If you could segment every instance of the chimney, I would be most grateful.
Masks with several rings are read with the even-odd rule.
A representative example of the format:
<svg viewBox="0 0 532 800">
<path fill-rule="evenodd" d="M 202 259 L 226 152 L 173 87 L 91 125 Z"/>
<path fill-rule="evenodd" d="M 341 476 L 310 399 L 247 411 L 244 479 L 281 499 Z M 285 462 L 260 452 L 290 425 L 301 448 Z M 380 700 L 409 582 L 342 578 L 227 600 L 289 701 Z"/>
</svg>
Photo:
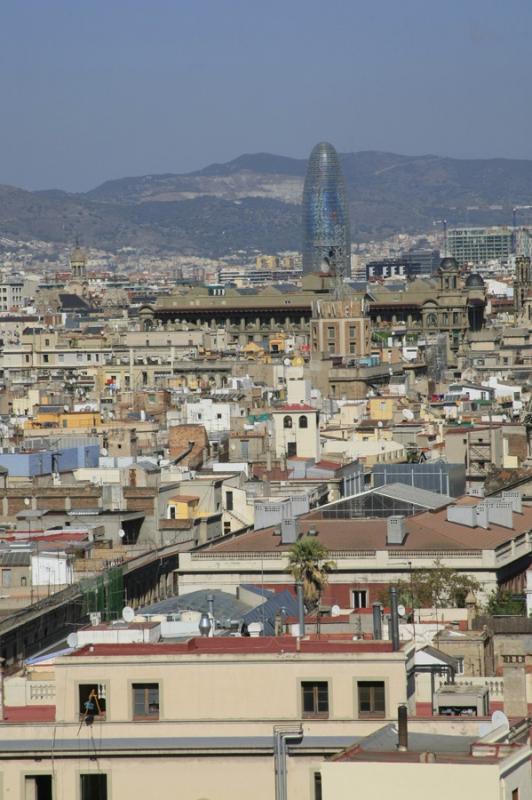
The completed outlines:
<svg viewBox="0 0 532 800">
<path fill-rule="evenodd" d="M 298 527 L 296 519 L 282 519 L 281 524 L 281 544 L 293 544 L 297 541 L 298 531 Z"/>
<path fill-rule="evenodd" d="M 519 657 L 523 660 L 517 663 L 503 663 L 503 670 L 504 687 L 503 692 L 503 709 L 507 717 L 511 717 L 524 718 L 528 716 L 528 712 L 526 690 L 526 678 L 524 656 Z"/>
<path fill-rule="evenodd" d="M 503 491 L 500 497 L 504 500 L 510 500 L 512 503 L 513 511 L 517 513 L 522 513 L 522 494 L 518 491 Z"/>
<path fill-rule="evenodd" d="M 390 636 L 392 643 L 392 650 L 395 651 L 399 650 L 400 645 L 399 632 L 399 622 L 398 607 L 397 588 L 392 586 L 390 590 L 391 602 Z"/>
<path fill-rule="evenodd" d="M 401 545 L 404 543 L 406 536 L 406 520 L 404 516 L 391 516 L 387 518 L 387 545 Z"/>
<path fill-rule="evenodd" d="M 372 604 L 373 612 L 373 634 L 375 640 L 382 640 L 382 619 L 381 615 L 382 611 L 382 606 L 380 602 L 376 602 Z"/>
<path fill-rule="evenodd" d="M 304 637 L 305 633 L 305 610 L 304 606 L 303 585 L 302 581 L 298 581 L 296 585 L 297 589 L 298 622 L 298 638 Z"/>
<path fill-rule="evenodd" d="M 397 749 L 400 751 L 408 751 L 408 710 L 406 704 L 401 704 L 398 708 L 398 742 Z"/>
<path fill-rule="evenodd" d="M 513 529 L 513 504 L 512 500 L 505 500 L 494 498 L 487 501 L 486 502 L 488 513 L 488 518 L 489 522 L 506 528 Z"/>
</svg>

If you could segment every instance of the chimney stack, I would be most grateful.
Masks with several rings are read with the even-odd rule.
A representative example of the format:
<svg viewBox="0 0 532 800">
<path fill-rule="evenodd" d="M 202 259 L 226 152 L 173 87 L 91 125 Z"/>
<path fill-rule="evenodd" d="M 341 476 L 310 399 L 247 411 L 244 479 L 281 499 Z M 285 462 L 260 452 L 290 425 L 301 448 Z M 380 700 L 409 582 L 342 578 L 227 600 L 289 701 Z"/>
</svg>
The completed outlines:
<svg viewBox="0 0 532 800">
<path fill-rule="evenodd" d="M 399 751 L 408 751 L 408 710 L 406 704 L 401 704 L 398 708 L 398 744 L 397 746 Z"/>
<path fill-rule="evenodd" d="M 397 587 L 391 587 L 390 591 L 391 601 L 390 635 L 393 651 L 398 651 L 400 647 L 399 630 L 398 600 L 397 595 Z"/>
<path fill-rule="evenodd" d="M 303 637 L 305 634 L 305 610 L 304 606 L 303 585 L 302 581 L 298 581 L 296 585 L 297 587 L 298 620 L 298 637 Z"/>
<path fill-rule="evenodd" d="M 380 602 L 376 602 L 372 604 L 373 612 L 373 634 L 375 640 L 382 640 L 382 616 L 381 618 L 382 606 Z"/>
</svg>

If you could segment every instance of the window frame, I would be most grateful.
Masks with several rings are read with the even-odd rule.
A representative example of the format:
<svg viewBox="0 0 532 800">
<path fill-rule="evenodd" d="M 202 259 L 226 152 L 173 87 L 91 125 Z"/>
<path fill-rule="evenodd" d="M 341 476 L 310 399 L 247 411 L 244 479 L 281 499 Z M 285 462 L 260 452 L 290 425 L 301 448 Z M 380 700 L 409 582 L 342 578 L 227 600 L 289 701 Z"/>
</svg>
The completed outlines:
<svg viewBox="0 0 532 800">
<path fill-rule="evenodd" d="M 357 677 L 355 681 L 355 717 L 358 719 L 386 719 L 387 711 L 389 707 L 388 682 L 384 677 L 366 676 L 368 677 Z M 360 706 L 360 687 L 365 684 L 382 684 L 384 696 L 384 707 L 383 711 L 361 711 Z"/>
<path fill-rule="evenodd" d="M 351 595 L 352 607 L 354 610 L 365 609 L 369 607 L 368 605 L 369 593 L 367 588 L 360 589 L 358 588 L 353 588 L 351 591 Z M 364 604 L 356 604 L 355 599 L 355 595 L 362 594 L 364 595 Z"/>
<path fill-rule="evenodd" d="M 94 777 L 96 776 L 105 778 L 106 784 L 106 800 L 110 800 L 111 796 L 111 773 L 106 772 L 102 773 L 98 772 L 81 771 L 81 769 L 78 773 L 78 779 L 77 783 L 78 787 L 78 795 L 80 800 L 92 800 L 92 798 L 84 798 L 82 784 L 82 778 L 85 776 L 90 777 Z"/>
<path fill-rule="evenodd" d="M 320 677 L 317 678 L 307 677 L 299 679 L 299 688 L 300 718 L 308 720 L 331 719 L 331 679 Z M 327 711 L 321 711 L 317 710 L 309 711 L 305 711 L 305 704 L 304 699 L 305 689 L 305 685 L 313 685 L 314 703 L 316 707 L 319 702 L 318 692 L 321 685 L 326 686 L 327 696 Z"/>
<path fill-rule="evenodd" d="M 147 722 L 159 721 L 161 717 L 161 682 L 152 680 L 135 680 L 130 682 L 131 712 L 131 719 L 134 721 Z M 158 709 L 156 714 L 151 714 L 147 713 L 142 715 L 135 712 L 135 689 L 142 686 L 145 694 L 144 702 L 147 703 L 149 687 L 153 687 L 157 686 Z"/>
<path fill-rule="evenodd" d="M 80 695 L 80 687 L 85 686 L 97 687 L 102 686 L 105 688 L 105 710 L 103 710 L 101 714 L 94 714 L 95 721 L 101 722 L 108 719 L 109 711 L 109 681 L 105 680 L 87 681 L 89 680 L 81 680 L 76 682 L 75 686 L 76 698 L 76 712 L 78 720 L 82 721 L 84 717 L 84 711 L 81 710 Z"/>
</svg>

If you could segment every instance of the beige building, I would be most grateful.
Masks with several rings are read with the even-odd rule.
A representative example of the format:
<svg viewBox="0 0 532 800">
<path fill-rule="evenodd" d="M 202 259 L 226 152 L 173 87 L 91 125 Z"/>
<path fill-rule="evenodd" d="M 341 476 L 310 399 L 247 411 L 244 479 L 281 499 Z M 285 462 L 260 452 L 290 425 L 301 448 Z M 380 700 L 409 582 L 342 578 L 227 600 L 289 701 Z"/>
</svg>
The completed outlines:
<svg viewBox="0 0 532 800">
<path fill-rule="evenodd" d="M 152 794 L 155 781 L 160 791 L 172 793 L 177 786 L 180 797 L 234 800 L 252 786 L 256 800 L 271 800 L 275 795 L 273 752 L 275 731 L 291 729 L 297 733 L 286 762 L 289 796 L 312 800 L 314 767 L 327 755 L 341 752 L 354 736 L 367 735 L 395 716 L 398 703 L 414 704 L 415 695 L 407 696 L 408 674 L 413 662 L 413 649 L 409 644 L 394 652 L 390 643 L 326 637 L 298 639 L 291 637 L 190 639 L 177 645 L 155 642 L 158 624 L 131 625 L 124 644 L 99 643 L 83 645 L 71 654 L 27 667 L 25 679 L 29 687 L 24 692 L 18 677 L 13 691 L 7 679 L 2 727 L 10 746 L 0 753 L 0 774 L 5 797 L 49 800 L 127 800 Z M 111 628 L 107 638 L 126 638 Z M 93 639 L 101 638 L 100 626 L 96 627 Z"/>
<path fill-rule="evenodd" d="M 304 457 L 319 460 L 320 454 L 319 413 L 314 407 L 300 403 L 293 403 L 280 406 L 272 409 L 272 416 L 274 431 L 274 450 L 276 458 L 291 457 Z"/>
</svg>

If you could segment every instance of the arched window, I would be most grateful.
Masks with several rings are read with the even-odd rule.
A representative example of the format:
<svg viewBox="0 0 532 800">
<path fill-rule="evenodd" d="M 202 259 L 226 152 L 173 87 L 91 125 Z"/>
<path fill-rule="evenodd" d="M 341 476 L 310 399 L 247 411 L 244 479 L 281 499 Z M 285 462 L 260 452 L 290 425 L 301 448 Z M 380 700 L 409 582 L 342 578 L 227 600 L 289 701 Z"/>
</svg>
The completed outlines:
<svg viewBox="0 0 532 800">
<path fill-rule="evenodd" d="M 308 428 L 308 419 L 306 415 L 303 415 L 299 417 L 299 428 Z"/>
<path fill-rule="evenodd" d="M 286 415 L 283 420 L 283 428 L 288 429 L 292 428 L 292 420 L 291 416 Z"/>
</svg>

